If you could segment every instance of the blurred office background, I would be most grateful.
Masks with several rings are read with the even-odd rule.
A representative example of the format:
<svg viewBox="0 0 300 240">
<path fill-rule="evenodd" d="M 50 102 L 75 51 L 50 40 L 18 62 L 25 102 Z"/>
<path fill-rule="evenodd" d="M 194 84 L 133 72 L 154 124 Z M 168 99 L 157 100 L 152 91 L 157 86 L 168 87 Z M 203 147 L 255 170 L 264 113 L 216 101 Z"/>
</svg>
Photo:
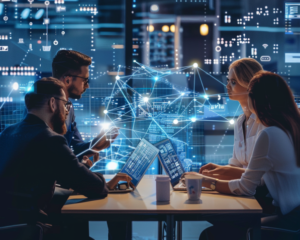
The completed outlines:
<svg viewBox="0 0 300 240">
<path fill-rule="evenodd" d="M 121 134 L 113 146 L 101 154 L 102 160 L 92 169 L 105 173 L 114 173 L 119 171 L 130 154 L 141 138 L 145 138 L 154 144 L 168 137 L 171 139 L 179 157 L 186 169 L 196 171 L 207 162 L 226 164 L 232 155 L 233 143 L 233 130 L 236 119 L 242 112 L 237 102 L 229 100 L 225 86 L 229 65 L 235 60 L 245 57 L 252 57 L 259 61 L 266 70 L 278 73 L 284 77 L 295 93 L 296 101 L 300 86 L 298 78 L 300 74 L 298 66 L 300 62 L 299 43 L 300 2 L 277 0 L 165 0 L 161 1 L 139 0 L 104 0 L 100 1 L 62 0 L 43 1 L 37 0 L 0 0 L 0 130 L 23 119 L 24 103 L 24 95 L 35 81 L 45 76 L 51 76 L 51 62 L 58 49 L 73 49 L 91 56 L 93 61 L 90 67 L 90 87 L 80 100 L 73 100 L 76 116 L 77 125 L 85 141 L 89 141 L 110 124 L 120 127 Z M 162 172 L 157 158 L 148 170 L 146 174 L 157 174 Z M 116 85 L 116 76 L 120 77 L 124 84 Z M 185 96 L 176 101 L 179 93 Z M 144 113 L 145 108 L 152 116 Z M 193 68 L 194 63 L 198 65 L 197 69 Z"/>
</svg>

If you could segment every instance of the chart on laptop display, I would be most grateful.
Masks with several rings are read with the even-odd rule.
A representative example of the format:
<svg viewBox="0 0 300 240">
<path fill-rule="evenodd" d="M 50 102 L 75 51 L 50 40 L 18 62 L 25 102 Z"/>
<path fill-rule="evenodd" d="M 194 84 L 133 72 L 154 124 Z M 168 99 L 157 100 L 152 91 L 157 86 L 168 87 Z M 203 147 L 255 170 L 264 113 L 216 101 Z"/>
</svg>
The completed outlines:
<svg viewBox="0 0 300 240">
<path fill-rule="evenodd" d="M 125 173 L 129 175 L 132 179 L 132 183 L 136 186 L 144 175 L 147 170 L 157 155 L 159 150 L 150 143 L 144 139 L 143 138 L 129 158 L 121 171 L 123 173 Z"/>
<path fill-rule="evenodd" d="M 40 78 L 52 75 L 52 60 L 57 52 L 64 49 L 82 52 L 92 58 L 92 63 L 89 67 L 89 87 L 80 99 L 71 99 L 75 111 L 77 127 L 84 141 L 89 141 L 96 137 L 102 129 L 109 131 L 111 127 L 118 127 L 120 134 L 109 148 L 100 152 L 100 160 L 90 170 L 108 174 L 118 173 L 127 161 L 133 161 L 130 157 L 142 139 L 147 139 L 152 145 L 169 138 L 185 171 L 198 171 L 203 164 L 210 162 L 226 165 L 232 156 L 234 139 L 233 130 L 239 115 L 243 112 L 238 102 L 229 99 L 226 87 L 229 65 L 236 60 L 249 57 L 258 61 L 265 69 L 279 74 L 284 77 L 295 95 L 296 102 L 300 107 L 300 67 L 300 33 L 300 1 L 266 0 L 166 0 L 162 1 L 154 0 L 84 0 L 71 1 L 55 0 L 50 1 L 38 0 L 0 0 L 0 132 L 7 127 L 22 120 L 24 116 L 24 95 L 31 90 L 32 84 Z M 156 158 L 145 174 L 158 174 L 160 167 Z M 171 162 L 178 159 L 169 158 L 171 171 L 175 169 Z"/>
<path fill-rule="evenodd" d="M 159 155 L 158 155 L 163 168 L 170 177 L 172 185 L 175 183 L 178 183 L 181 176 L 184 172 L 184 170 L 180 160 L 177 155 L 177 154 L 174 149 L 170 140 L 168 139 L 154 145 L 159 149 Z"/>
</svg>

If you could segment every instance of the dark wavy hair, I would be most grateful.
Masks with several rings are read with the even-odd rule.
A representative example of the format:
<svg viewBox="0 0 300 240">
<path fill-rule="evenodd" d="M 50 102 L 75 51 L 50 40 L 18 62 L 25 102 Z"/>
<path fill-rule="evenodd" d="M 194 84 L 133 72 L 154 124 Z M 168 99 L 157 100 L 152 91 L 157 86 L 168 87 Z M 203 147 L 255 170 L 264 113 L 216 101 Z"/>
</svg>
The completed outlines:
<svg viewBox="0 0 300 240">
<path fill-rule="evenodd" d="M 39 109 L 43 107 L 46 102 L 52 97 L 62 97 L 62 90 L 64 90 L 65 85 L 59 80 L 55 78 L 51 77 L 44 77 L 33 84 L 31 91 L 26 94 L 25 97 L 25 104 L 28 111 L 35 109 Z"/>
<path fill-rule="evenodd" d="M 297 159 L 297 166 L 300 166 L 300 114 L 297 106 L 295 102 L 293 94 L 290 88 L 282 77 L 277 74 L 269 72 L 261 71 L 254 76 L 251 81 L 248 88 L 249 99 L 252 103 L 253 108 L 258 118 L 263 125 L 267 127 L 271 126 L 275 126 L 280 128 L 292 138 Z"/>
<path fill-rule="evenodd" d="M 70 74 L 77 74 L 81 72 L 81 67 L 83 66 L 87 66 L 91 65 L 91 61 L 92 62 L 90 57 L 84 54 L 77 51 L 71 50 L 62 50 L 58 51 L 52 62 L 52 73 L 53 77 L 59 79 L 64 76 Z"/>
</svg>

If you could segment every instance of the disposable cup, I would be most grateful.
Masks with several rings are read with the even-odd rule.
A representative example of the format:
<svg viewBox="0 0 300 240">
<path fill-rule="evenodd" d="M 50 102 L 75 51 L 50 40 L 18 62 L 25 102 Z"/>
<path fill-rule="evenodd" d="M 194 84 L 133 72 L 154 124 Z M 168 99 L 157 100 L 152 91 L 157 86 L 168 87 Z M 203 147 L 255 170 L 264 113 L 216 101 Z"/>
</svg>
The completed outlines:
<svg viewBox="0 0 300 240">
<path fill-rule="evenodd" d="M 187 175 L 185 176 L 186 188 L 187 186 L 188 199 L 192 201 L 196 201 L 200 200 L 201 193 L 202 189 L 202 181 L 203 177 L 202 176 L 194 175 Z"/>
<path fill-rule="evenodd" d="M 167 176 L 161 175 L 156 177 L 156 198 L 157 202 L 169 202 L 170 200 L 170 178 Z"/>
</svg>

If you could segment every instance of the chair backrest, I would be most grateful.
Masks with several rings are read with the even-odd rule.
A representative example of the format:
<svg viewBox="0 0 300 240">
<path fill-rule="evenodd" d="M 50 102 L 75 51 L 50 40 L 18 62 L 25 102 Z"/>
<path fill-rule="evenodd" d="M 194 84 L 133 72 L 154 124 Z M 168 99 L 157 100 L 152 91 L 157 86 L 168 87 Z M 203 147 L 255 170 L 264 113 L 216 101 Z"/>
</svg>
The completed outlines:
<svg viewBox="0 0 300 240">
<path fill-rule="evenodd" d="M 40 225 L 36 224 L 35 225 L 23 224 L 17 224 L 19 225 L 15 225 L 0 227 L 0 239 L 3 240 L 12 240 L 10 239 L 19 240 L 42 240 L 43 236 L 43 229 Z"/>
<path fill-rule="evenodd" d="M 0 216 L 7 216 L 4 218 L 0 218 L 0 226 L 23 223 L 28 221 L 17 221 L 21 218 L 28 216 L 28 219 L 33 219 L 33 221 L 29 221 L 34 223 L 37 221 L 33 218 L 39 213 L 39 209 L 37 209 L 37 205 L 35 197 L 30 192 L 28 193 L 19 192 L 14 189 L 16 189 L 14 179 L 9 177 L 5 177 L 1 176 L 0 179 L 0 190 L 1 194 L 0 203 Z"/>
</svg>

